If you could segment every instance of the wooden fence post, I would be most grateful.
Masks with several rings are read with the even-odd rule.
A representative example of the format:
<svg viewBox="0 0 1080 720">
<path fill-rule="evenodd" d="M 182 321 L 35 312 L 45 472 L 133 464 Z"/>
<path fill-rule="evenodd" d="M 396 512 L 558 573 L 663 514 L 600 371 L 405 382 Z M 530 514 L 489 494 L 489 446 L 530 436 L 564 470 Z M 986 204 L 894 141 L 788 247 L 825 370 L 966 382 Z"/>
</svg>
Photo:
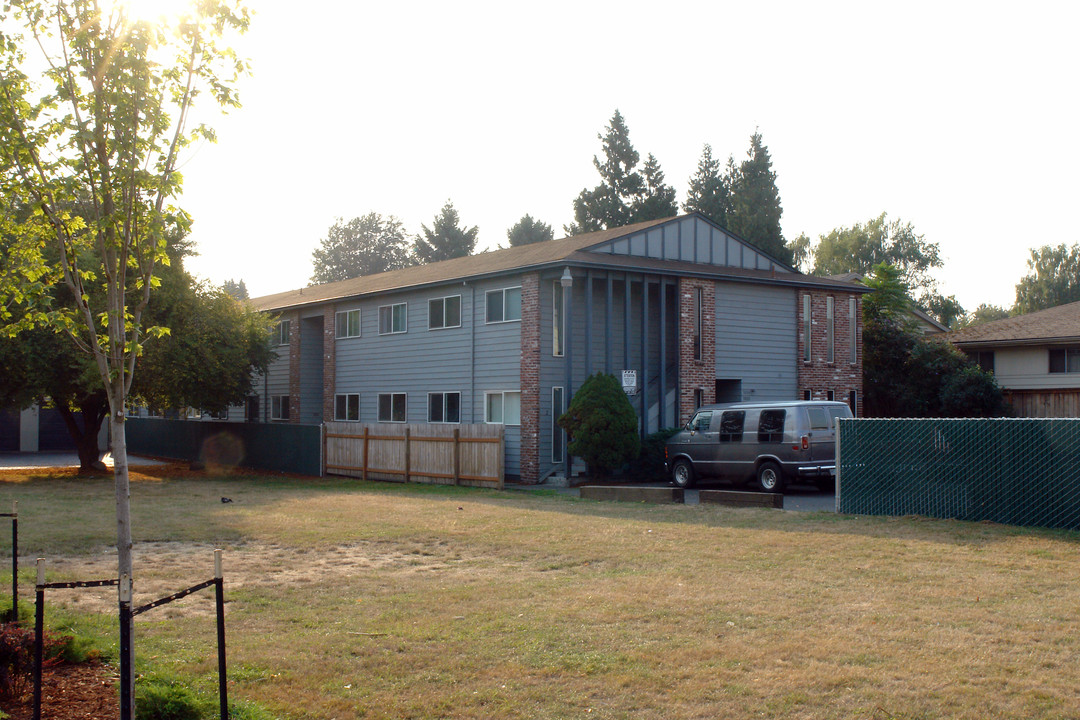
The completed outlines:
<svg viewBox="0 0 1080 720">
<path fill-rule="evenodd" d="M 363 439 L 363 454 L 362 475 L 362 479 L 366 482 L 368 479 L 368 471 L 369 463 L 368 459 L 369 441 L 369 429 L 367 425 L 365 425 Z"/>
<path fill-rule="evenodd" d="M 460 485 L 460 430 L 456 428 L 453 431 L 453 467 L 454 485 Z"/>
<path fill-rule="evenodd" d="M 503 426 L 499 426 L 498 435 L 499 441 L 497 445 L 498 450 L 496 456 L 497 467 L 498 489 L 502 490 L 505 486 L 505 462 L 504 457 L 505 449 L 504 445 L 505 441 L 505 430 Z"/>
<path fill-rule="evenodd" d="M 410 443 L 410 428 L 406 427 L 404 435 L 404 444 L 405 442 L 404 451 L 404 483 L 410 483 L 410 454 L 411 450 Z"/>
</svg>

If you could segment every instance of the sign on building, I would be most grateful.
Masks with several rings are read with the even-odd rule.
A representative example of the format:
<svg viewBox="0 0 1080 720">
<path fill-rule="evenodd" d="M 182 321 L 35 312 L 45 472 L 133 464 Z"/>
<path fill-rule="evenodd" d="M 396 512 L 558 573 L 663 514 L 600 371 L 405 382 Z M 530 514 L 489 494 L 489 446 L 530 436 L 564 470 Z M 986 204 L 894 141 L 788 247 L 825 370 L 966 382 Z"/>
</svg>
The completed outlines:
<svg viewBox="0 0 1080 720">
<path fill-rule="evenodd" d="M 638 394 L 637 375 L 636 370 L 622 370 L 622 386 L 625 393 L 630 396 Z"/>
</svg>

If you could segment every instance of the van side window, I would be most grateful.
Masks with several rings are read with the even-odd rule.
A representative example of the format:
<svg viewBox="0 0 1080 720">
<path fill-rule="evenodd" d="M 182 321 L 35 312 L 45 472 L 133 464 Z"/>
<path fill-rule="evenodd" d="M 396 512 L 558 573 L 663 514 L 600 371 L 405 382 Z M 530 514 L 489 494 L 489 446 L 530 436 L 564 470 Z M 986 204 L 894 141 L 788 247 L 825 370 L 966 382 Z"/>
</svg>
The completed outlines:
<svg viewBox="0 0 1080 720">
<path fill-rule="evenodd" d="M 845 407 L 829 407 L 830 423 L 830 427 L 835 429 L 835 420 L 838 418 L 849 418 L 853 417 L 851 409 L 845 406 Z"/>
<path fill-rule="evenodd" d="M 809 418 L 809 422 L 811 430 L 828 429 L 831 424 L 825 409 L 820 407 L 809 407 L 807 410 Z"/>
<path fill-rule="evenodd" d="M 781 409 L 777 410 L 762 410 L 760 414 L 758 433 L 758 442 L 782 442 L 783 438 L 783 433 L 786 415 L 786 410 Z"/>
<path fill-rule="evenodd" d="M 708 432 L 712 416 L 712 411 L 703 411 L 696 414 L 690 424 L 689 429 L 693 431 Z"/>
<path fill-rule="evenodd" d="M 741 442 L 742 440 L 745 416 L 745 411 L 726 411 L 721 414 L 720 427 L 719 442 Z"/>
</svg>

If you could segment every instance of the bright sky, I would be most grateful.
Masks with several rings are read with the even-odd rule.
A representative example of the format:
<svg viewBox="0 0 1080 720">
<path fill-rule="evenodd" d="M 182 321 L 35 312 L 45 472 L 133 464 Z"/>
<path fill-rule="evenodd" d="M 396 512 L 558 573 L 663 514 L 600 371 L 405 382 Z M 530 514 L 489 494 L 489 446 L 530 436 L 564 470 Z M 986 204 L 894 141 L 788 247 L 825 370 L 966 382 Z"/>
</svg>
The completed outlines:
<svg viewBox="0 0 1080 720">
<path fill-rule="evenodd" d="M 705 142 L 721 160 L 743 158 L 755 127 L 761 130 L 777 172 L 785 236 L 817 235 L 888 212 L 939 244 L 947 264 L 938 275 L 945 295 L 954 294 L 969 311 L 982 302 L 1010 306 L 1032 246 L 1080 242 L 1074 219 L 1080 191 L 1080 2 L 791 3 L 635 2 L 449 3 L 250 0 L 258 15 L 237 48 L 253 62 L 253 75 L 241 84 L 243 108 L 215 121 L 219 144 L 201 146 L 186 162 L 184 207 L 193 214 L 199 256 L 187 262 L 190 270 L 215 282 L 243 278 L 253 297 L 308 285 L 312 252 L 338 217 L 348 219 L 373 211 L 397 216 L 415 234 L 451 199 L 465 224 L 480 226 L 478 248 L 506 245 L 506 232 L 525 212 L 553 226 L 560 238 L 578 192 L 599 180 L 591 161 L 601 150 L 598 138 L 616 107 L 622 111 L 639 154 L 654 153 L 682 201 Z"/>
</svg>

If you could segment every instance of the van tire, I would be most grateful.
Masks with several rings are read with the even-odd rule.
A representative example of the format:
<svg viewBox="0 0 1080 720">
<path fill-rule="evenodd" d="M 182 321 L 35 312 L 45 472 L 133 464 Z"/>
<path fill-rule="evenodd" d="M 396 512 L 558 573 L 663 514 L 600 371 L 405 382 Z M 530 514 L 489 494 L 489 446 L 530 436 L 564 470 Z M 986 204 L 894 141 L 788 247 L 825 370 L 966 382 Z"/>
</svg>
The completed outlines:
<svg viewBox="0 0 1080 720">
<path fill-rule="evenodd" d="M 758 486 L 762 491 L 772 493 L 779 493 L 783 491 L 784 487 L 784 480 L 780 466 L 775 462 L 770 460 L 762 462 L 758 467 L 757 474 Z"/>
<path fill-rule="evenodd" d="M 693 486 L 695 482 L 695 475 L 692 464 L 687 459 L 679 459 L 674 464 L 671 478 L 673 483 L 680 488 L 688 488 Z"/>
</svg>

